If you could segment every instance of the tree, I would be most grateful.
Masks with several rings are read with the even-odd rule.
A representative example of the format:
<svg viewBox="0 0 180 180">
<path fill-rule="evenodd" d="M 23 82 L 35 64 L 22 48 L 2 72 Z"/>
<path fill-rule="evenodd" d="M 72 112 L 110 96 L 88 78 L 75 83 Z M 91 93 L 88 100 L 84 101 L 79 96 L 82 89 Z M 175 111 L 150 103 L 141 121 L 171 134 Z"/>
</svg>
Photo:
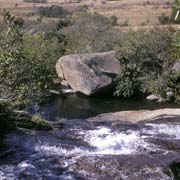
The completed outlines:
<svg viewBox="0 0 180 180">
<path fill-rule="evenodd" d="M 4 11 L 3 15 L 5 23 L 6 23 L 7 27 L 7 31 L 0 34 L 0 65 L 1 63 L 0 70 L 0 97 L 6 100 L 7 101 L 13 101 L 16 97 L 17 99 L 17 94 L 14 92 L 17 92 L 20 88 L 21 87 L 24 75 L 24 68 L 20 67 L 24 64 L 23 45 L 23 38 L 21 33 L 20 32 L 20 28 L 22 24 L 20 24 L 18 20 L 8 12 Z"/>
<path fill-rule="evenodd" d="M 0 34 L 0 65 L 0 98 L 5 100 L 14 104 L 20 103 L 21 104 L 26 102 L 33 101 L 39 96 L 45 92 L 52 84 L 55 73 L 54 67 L 57 60 L 62 54 L 64 45 L 59 38 L 55 36 L 47 37 L 39 33 L 33 35 L 28 33 L 22 34 L 20 29 L 22 25 L 18 19 L 10 14 L 11 13 L 4 11 L 4 20 L 7 25 L 7 31 Z"/>
<path fill-rule="evenodd" d="M 0 33 L 0 139 L 4 133 L 8 131 L 9 127 L 16 122 L 17 125 L 17 117 L 20 117 L 14 111 L 18 109 L 24 107 L 35 101 L 38 101 L 40 97 L 46 93 L 48 89 L 53 85 L 53 78 L 55 75 L 55 63 L 59 57 L 63 54 L 63 39 L 60 34 L 59 36 L 51 35 L 45 36 L 39 33 L 33 35 L 28 33 L 24 34 L 21 31 L 21 27 L 23 23 L 19 19 L 12 15 L 8 12 L 4 11 L 3 16 L 7 27 L 6 31 Z M 40 120 L 37 122 L 32 122 L 32 127 L 40 124 Z M 48 124 L 43 122 L 42 125 L 46 125 Z M 27 119 L 23 117 L 26 121 Z"/>
</svg>

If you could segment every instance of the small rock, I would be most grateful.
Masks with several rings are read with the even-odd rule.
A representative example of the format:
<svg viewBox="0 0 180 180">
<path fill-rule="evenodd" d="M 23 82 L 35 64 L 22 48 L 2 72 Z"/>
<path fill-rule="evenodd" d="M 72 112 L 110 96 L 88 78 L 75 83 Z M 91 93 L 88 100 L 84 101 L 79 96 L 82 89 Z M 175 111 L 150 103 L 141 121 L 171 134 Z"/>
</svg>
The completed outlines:
<svg viewBox="0 0 180 180">
<path fill-rule="evenodd" d="M 159 95 L 154 94 L 147 96 L 146 99 L 152 101 L 158 101 L 158 102 L 163 98 Z"/>
</svg>

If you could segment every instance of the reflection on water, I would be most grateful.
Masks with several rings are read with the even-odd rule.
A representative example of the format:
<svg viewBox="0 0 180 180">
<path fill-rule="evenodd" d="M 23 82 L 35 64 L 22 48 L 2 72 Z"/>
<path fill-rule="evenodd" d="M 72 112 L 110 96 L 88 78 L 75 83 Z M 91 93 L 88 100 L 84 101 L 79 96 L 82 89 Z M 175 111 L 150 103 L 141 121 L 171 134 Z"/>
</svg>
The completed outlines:
<svg viewBox="0 0 180 180">
<path fill-rule="evenodd" d="M 162 108 L 175 108 L 180 107 L 180 105 L 179 105 L 172 103 L 157 103 L 144 100 L 128 100 L 120 99 L 116 97 L 101 98 L 97 97 L 89 97 L 81 95 L 76 94 L 72 94 L 70 95 L 65 95 L 53 97 L 49 102 L 45 104 L 40 107 L 40 112 L 43 112 L 45 117 L 50 120 L 54 120 L 57 117 L 63 117 L 69 119 L 81 119 L 90 117 L 95 116 L 98 114 L 112 112 L 127 110 L 150 110 Z"/>
</svg>

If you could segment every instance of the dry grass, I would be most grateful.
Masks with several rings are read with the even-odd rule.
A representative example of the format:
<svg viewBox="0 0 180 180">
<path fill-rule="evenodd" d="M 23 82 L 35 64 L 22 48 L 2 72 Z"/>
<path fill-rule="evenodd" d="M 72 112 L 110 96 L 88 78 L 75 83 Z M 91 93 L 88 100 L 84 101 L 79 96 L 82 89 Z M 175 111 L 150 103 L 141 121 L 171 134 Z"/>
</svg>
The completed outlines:
<svg viewBox="0 0 180 180">
<path fill-rule="evenodd" d="M 104 4 L 101 3 L 101 0 L 84 0 L 80 3 L 65 3 L 65 0 L 48 0 L 48 3 L 44 4 L 38 3 L 24 3 L 23 0 L 0 0 L 0 13 L 5 9 L 6 9 L 14 14 L 19 16 L 24 17 L 29 13 L 34 12 L 36 11 L 36 7 L 43 6 L 57 5 L 62 6 L 70 10 L 75 10 L 78 6 L 87 5 L 89 6 L 89 11 L 93 12 L 97 12 L 104 15 L 108 17 L 115 15 L 118 17 L 118 24 L 121 25 L 125 23 L 126 21 L 126 25 L 128 22 L 128 26 L 154 26 L 159 25 L 158 16 L 160 16 L 162 12 L 163 13 L 170 15 L 171 11 L 171 6 L 166 3 L 172 4 L 174 0 L 124 0 L 108 1 Z M 31 20 L 36 18 L 38 17 L 26 17 L 26 19 Z"/>
</svg>

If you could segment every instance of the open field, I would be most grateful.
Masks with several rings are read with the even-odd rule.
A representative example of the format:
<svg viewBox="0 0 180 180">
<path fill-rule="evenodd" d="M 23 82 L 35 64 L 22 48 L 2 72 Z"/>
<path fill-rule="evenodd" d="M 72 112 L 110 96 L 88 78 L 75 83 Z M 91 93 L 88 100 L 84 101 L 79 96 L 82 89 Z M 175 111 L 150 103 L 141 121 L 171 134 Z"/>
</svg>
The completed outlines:
<svg viewBox="0 0 180 180">
<path fill-rule="evenodd" d="M 83 0 L 79 3 L 72 3 L 74 2 L 68 3 L 63 0 L 50 0 L 46 3 L 27 3 L 22 0 L 0 0 L 0 14 L 5 8 L 9 11 L 14 14 L 24 18 L 29 21 L 29 24 L 33 23 L 37 18 L 36 11 L 37 13 L 37 7 L 55 5 L 62 6 L 67 9 L 71 11 L 75 11 L 79 8 L 84 6 L 88 7 L 88 11 L 93 12 L 97 12 L 108 17 L 114 15 L 118 17 L 118 26 L 126 26 L 137 27 L 142 26 L 147 27 L 156 26 L 160 25 L 158 18 L 162 13 L 166 13 L 165 14 L 170 16 L 172 8 L 173 0 L 125 0 L 103 1 L 104 3 L 100 0 Z M 45 18 L 42 20 L 47 23 L 51 22 L 52 23 L 55 21 L 51 19 Z"/>
</svg>

